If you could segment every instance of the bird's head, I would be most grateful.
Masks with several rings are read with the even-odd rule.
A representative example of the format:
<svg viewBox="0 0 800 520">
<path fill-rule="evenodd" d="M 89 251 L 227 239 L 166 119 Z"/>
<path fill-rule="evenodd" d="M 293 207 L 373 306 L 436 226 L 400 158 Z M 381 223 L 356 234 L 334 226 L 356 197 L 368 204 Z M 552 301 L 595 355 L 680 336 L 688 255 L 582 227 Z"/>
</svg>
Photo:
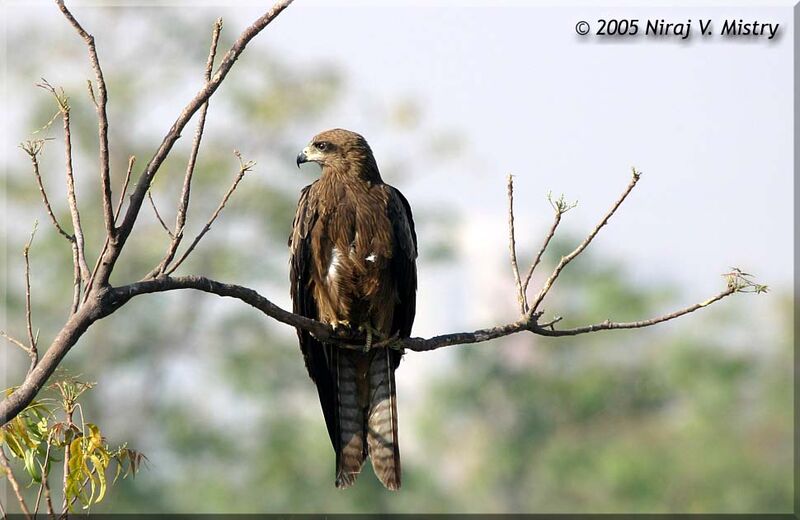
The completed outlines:
<svg viewBox="0 0 800 520">
<path fill-rule="evenodd" d="M 316 162 L 323 168 L 323 173 L 327 170 L 343 175 L 352 175 L 369 179 L 379 176 L 376 164 L 370 148 L 364 137 L 357 133 L 342 129 L 333 129 L 318 133 L 298 155 L 296 161 L 298 169 L 301 163 Z"/>
</svg>

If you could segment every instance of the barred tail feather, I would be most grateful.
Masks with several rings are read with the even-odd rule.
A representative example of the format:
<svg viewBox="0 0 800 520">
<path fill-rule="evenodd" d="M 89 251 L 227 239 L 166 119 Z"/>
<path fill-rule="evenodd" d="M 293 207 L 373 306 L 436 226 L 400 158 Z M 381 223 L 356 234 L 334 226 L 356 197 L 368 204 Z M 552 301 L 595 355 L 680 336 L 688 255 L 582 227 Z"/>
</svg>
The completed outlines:
<svg viewBox="0 0 800 520">
<path fill-rule="evenodd" d="M 359 402 L 359 391 L 357 383 L 357 368 L 353 359 L 346 355 L 337 355 L 338 418 L 340 444 L 340 448 L 336 455 L 337 461 L 336 488 L 347 488 L 353 484 L 361 469 L 366 456 L 364 437 L 364 409 Z"/>
<path fill-rule="evenodd" d="M 368 451 L 375 474 L 385 487 L 391 490 L 397 490 L 401 484 L 401 470 L 397 432 L 397 414 L 395 384 L 395 369 L 392 365 L 387 349 L 376 349 L 369 368 L 369 376 L 370 400 L 367 415 L 367 437 Z"/>
</svg>

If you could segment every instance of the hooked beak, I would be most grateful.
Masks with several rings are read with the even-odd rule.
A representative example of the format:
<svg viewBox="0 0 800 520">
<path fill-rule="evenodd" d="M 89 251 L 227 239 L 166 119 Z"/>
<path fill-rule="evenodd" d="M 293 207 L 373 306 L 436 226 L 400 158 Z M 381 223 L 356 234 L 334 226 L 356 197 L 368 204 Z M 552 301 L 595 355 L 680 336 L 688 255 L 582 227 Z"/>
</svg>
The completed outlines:
<svg viewBox="0 0 800 520">
<path fill-rule="evenodd" d="M 296 160 L 296 164 L 299 169 L 302 163 L 304 163 L 308 162 L 308 159 L 305 153 L 305 151 L 302 151 L 297 155 Z"/>
</svg>

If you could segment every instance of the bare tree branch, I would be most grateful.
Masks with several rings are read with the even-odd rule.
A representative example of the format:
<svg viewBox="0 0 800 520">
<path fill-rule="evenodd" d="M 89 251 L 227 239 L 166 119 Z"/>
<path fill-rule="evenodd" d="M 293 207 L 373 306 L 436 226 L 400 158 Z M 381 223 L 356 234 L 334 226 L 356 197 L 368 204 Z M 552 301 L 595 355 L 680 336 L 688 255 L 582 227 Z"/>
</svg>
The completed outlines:
<svg viewBox="0 0 800 520">
<path fill-rule="evenodd" d="M 130 199 L 130 203 L 123 220 L 119 227 L 116 239 L 104 254 L 98 276 L 101 285 L 107 284 L 114 265 L 119 256 L 124 245 L 133 228 L 145 197 L 153 179 L 186 125 L 199 108 L 211 97 L 225 78 L 249 42 L 287 7 L 291 4 L 293 0 L 281 0 L 243 31 L 223 58 L 216 72 L 183 110 L 175 121 L 156 152 L 145 167 L 141 177 Z"/>
<path fill-rule="evenodd" d="M 158 221 L 170 238 L 174 240 L 175 237 L 161 216 L 159 212 L 152 196 L 150 190 L 148 190 L 147 195 L 148 199 L 156 217 Z"/>
<path fill-rule="evenodd" d="M 71 310 L 71 314 L 77 312 L 81 299 L 81 291 L 82 281 L 81 272 L 79 266 L 79 253 L 77 245 L 77 241 L 73 241 L 72 245 L 73 263 L 73 298 Z M 88 295 L 88 288 L 87 293 Z"/>
<path fill-rule="evenodd" d="M 23 253 L 25 269 L 24 271 L 25 283 L 25 297 L 26 325 L 28 337 L 28 351 L 31 361 L 28 373 L 32 371 L 38 361 L 38 357 L 37 340 L 34 336 L 32 324 L 31 299 L 30 268 L 29 252 L 38 226 L 38 221 L 36 221 L 28 241 L 23 249 Z"/>
<path fill-rule="evenodd" d="M 32 518 L 31 514 L 23 497 L 20 486 L 13 473 L 10 467 L 9 461 L 1 445 L 0 448 L 0 467 L 5 473 L 20 506 L 20 509 L 27 520 L 28 519 Z"/>
<path fill-rule="evenodd" d="M 608 221 L 629 194 L 633 189 L 640 178 L 641 174 L 633 167 L 631 181 L 622 194 L 603 218 L 581 244 L 567 256 L 562 257 L 558 264 L 551 275 L 545 283 L 528 311 L 530 315 L 536 312 L 539 306 L 565 266 L 582 252 L 591 242 L 601 229 Z"/>
<path fill-rule="evenodd" d="M 54 507 L 52 501 L 51 490 L 48 480 L 44 479 L 45 500 L 47 509 L 48 516 L 53 519 L 55 519 L 55 514 Z"/>
<path fill-rule="evenodd" d="M 337 335 L 329 325 L 285 310 L 250 288 L 216 281 L 205 277 L 195 276 L 174 277 L 162 276 L 110 289 L 97 296 L 73 315 L 50 346 L 33 371 L 17 389 L 0 404 L 0 424 L 4 424 L 27 406 L 69 350 L 92 323 L 115 312 L 132 298 L 139 295 L 185 289 L 192 289 L 241 300 L 277 321 L 308 331 L 321 341 L 339 344 L 346 344 L 365 340 L 359 337 L 345 338 Z M 429 338 L 411 338 L 399 339 L 390 344 L 391 348 L 404 349 L 422 352 L 455 345 L 478 343 L 525 331 L 544 336 L 569 336 L 605 330 L 624 328 L 641 328 L 653 325 L 696 311 L 737 292 L 764 292 L 766 288 L 742 277 L 739 270 L 728 274 L 728 285 L 724 291 L 706 301 L 660 317 L 638 322 L 624 323 L 607 322 L 575 329 L 555 330 L 553 325 L 557 320 L 540 325 L 535 319 L 524 318 L 518 321 L 490 328 L 442 335 Z"/>
<path fill-rule="evenodd" d="M 243 162 L 241 155 L 238 151 L 234 151 L 240 163 L 240 168 L 234 180 L 218 206 L 206 224 L 181 257 L 167 270 L 166 274 L 168 275 L 175 271 L 187 258 L 202 238 L 210 229 L 213 223 L 224 208 L 227 202 L 247 172 L 252 170 L 255 163 L 254 161 Z"/>
<path fill-rule="evenodd" d="M 554 337 L 567 336 L 572 336 L 597 331 L 617 329 L 626 329 L 643 328 L 674 319 L 705 307 L 711 304 L 739 291 L 729 286 L 728 288 L 711 298 L 700 303 L 692 305 L 665 315 L 654 318 L 632 322 L 614 322 L 607 320 L 601 323 L 577 328 L 560 330 L 548 329 L 544 326 L 550 326 L 553 322 L 538 327 L 534 332 L 541 335 Z"/>
<path fill-rule="evenodd" d="M 527 314 L 530 310 L 527 304 L 527 289 L 533 274 L 540 262 L 544 253 L 553 237 L 560 222 L 563 214 L 576 206 L 577 202 L 570 204 L 566 203 L 563 194 L 557 201 L 553 201 L 551 194 L 548 194 L 548 200 L 553 208 L 555 213 L 554 220 L 547 234 L 528 271 L 522 286 L 522 292 L 525 296 L 526 303 L 526 307 L 523 312 Z"/>
<path fill-rule="evenodd" d="M 29 354 L 29 349 L 27 345 L 21 341 L 8 334 L 3 330 L 0 330 L 0 337 L 2 337 L 14 345 L 18 347 L 28 354 Z"/>
<path fill-rule="evenodd" d="M 179 202 L 175 225 L 170 244 L 164 258 L 155 270 L 157 274 L 163 274 L 173 259 L 184 235 L 184 231 L 190 198 L 192 180 L 204 128 L 209 103 L 207 99 L 200 109 L 196 130 L 187 166 L 182 190 Z M 212 33 L 212 38 L 204 76 L 207 85 L 210 81 L 219 38 L 222 27 L 222 19 L 218 18 L 215 23 Z"/>
<path fill-rule="evenodd" d="M 553 329 L 554 325 L 562 320 L 564 318 L 561 316 L 556 316 L 550 321 L 540 324 L 539 323 L 539 327 L 544 328 L 549 328 Z"/>
<path fill-rule="evenodd" d="M 135 163 L 135 156 L 131 155 L 129 158 L 126 174 L 114 212 L 114 216 L 113 221 L 115 225 L 120 213 L 131 177 L 133 167 Z M 110 237 L 107 235 L 105 239 L 104 244 L 93 269 L 89 280 L 86 286 L 86 293 L 87 297 L 93 286 L 96 275 L 102 259 L 110 243 Z M 92 91 L 90 85 L 90 93 Z M 79 297 L 79 289 L 78 291 L 78 299 Z"/>
<path fill-rule="evenodd" d="M 517 299 L 521 314 L 524 315 L 527 307 L 526 295 L 522 287 L 517 259 L 514 221 L 513 198 L 513 176 L 509 174 L 507 177 L 507 193 L 509 205 L 508 210 L 509 244 L 509 249 L 512 271 L 517 292 Z"/>
<path fill-rule="evenodd" d="M 66 232 L 59 223 L 53 211 L 44 187 L 39 167 L 38 156 L 42 149 L 44 144 L 44 140 L 25 141 L 20 146 L 29 156 L 32 163 L 33 171 L 45 208 L 51 221 L 58 232 L 71 242 L 74 241 L 74 237 Z"/>
<path fill-rule="evenodd" d="M 199 276 L 188 276 L 176 277 L 162 276 L 157 278 L 145 280 L 113 289 L 108 296 L 109 304 L 118 309 L 134 296 L 183 289 L 193 289 L 226 297 L 236 298 L 252 306 L 271 318 L 296 328 L 306 330 L 320 340 L 335 343 L 346 343 L 359 340 L 363 343 L 363 337 L 344 338 L 337 335 L 329 325 L 282 309 L 255 291 L 246 287 L 221 282 Z M 570 336 L 604 330 L 630 328 L 641 328 L 664 322 L 698 310 L 737 292 L 746 292 L 744 284 L 728 282 L 726 289 L 708 300 L 659 317 L 641 321 L 627 323 L 605 322 L 575 329 L 555 330 L 553 325 L 563 319 L 559 317 L 542 324 L 526 318 L 506 324 L 470 332 L 461 332 L 442 335 L 429 338 L 410 338 L 398 339 L 391 344 L 391 348 L 406 348 L 413 351 L 426 351 L 454 345 L 478 343 L 524 331 L 544 336 Z"/>
<path fill-rule="evenodd" d="M 53 443 L 52 440 L 53 433 L 51 429 L 47 439 L 47 447 L 44 459 L 45 463 L 38 463 L 41 473 L 40 484 L 35 501 L 33 514 L 34 518 L 37 516 L 42 495 L 44 493 L 48 509 L 48 513 L 52 513 L 52 506 L 50 494 L 50 490 L 48 481 L 49 477 L 49 468 L 50 454 Z"/>
<path fill-rule="evenodd" d="M 30 270 L 29 252 L 38 226 L 38 221 L 36 221 L 28 241 L 23 248 L 24 266 L 25 302 L 26 329 L 28 340 L 27 344 L 9 335 L 4 331 L 0 330 L 0 335 L 11 343 L 23 350 L 29 357 L 31 361 L 29 366 L 28 375 L 38 363 L 38 351 L 37 347 L 38 339 L 38 334 L 34 335 L 32 324 L 31 301 Z"/>
<path fill-rule="evenodd" d="M 113 238 L 116 233 L 112 208 L 111 197 L 109 157 L 108 144 L 108 122 L 106 109 L 107 101 L 107 91 L 93 36 L 87 33 L 67 8 L 62 0 L 56 0 L 56 3 L 64 15 L 85 42 L 88 48 L 89 56 L 96 78 L 99 96 L 99 100 L 94 99 L 94 91 L 89 83 L 89 89 L 97 111 L 98 121 L 99 154 L 100 170 L 102 186 L 102 200 L 105 225 L 107 235 Z M 88 277 L 84 280 L 88 282 Z"/>
<path fill-rule="evenodd" d="M 280 0 L 242 32 L 222 59 L 216 71 L 181 112 L 146 166 L 130 198 L 130 202 L 121 223 L 101 258 L 92 287 L 81 306 L 79 295 L 73 299 L 73 311 L 66 322 L 36 366 L 16 389 L 0 403 L 0 424 L 4 424 L 17 415 L 35 396 L 66 354 L 91 324 L 118 309 L 108 300 L 111 293 L 109 278 L 138 217 L 145 197 L 155 176 L 188 122 L 202 105 L 214 94 L 250 41 L 291 4 L 293 0 Z M 80 291 L 80 280 L 89 281 L 90 275 L 85 261 L 83 237 L 75 194 L 72 174 L 71 143 L 69 136 L 69 107 L 65 96 L 59 94 L 50 86 L 49 91 L 56 95 L 65 125 L 68 200 L 75 230 L 75 243 L 74 257 L 80 268 L 76 278 L 76 291 Z M 72 23 L 74 19 L 65 8 L 61 10 Z M 63 1 L 57 0 L 59 7 L 63 8 Z"/>
<path fill-rule="evenodd" d="M 124 201 L 132 174 L 132 170 L 136 159 L 132 154 L 129 158 L 128 165 L 126 170 L 126 174 L 120 194 L 117 204 L 114 211 L 114 216 L 113 221 L 115 224 L 120 214 L 121 209 Z"/>
<path fill-rule="evenodd" d="M 70 108 L 67 97 L 63 91 L 59 92 L 44 79 L 38 86 L 50 92 L 56 99 L 62 116 L 64 132 L 65 150 L 65 165 L 68 203 L 72 219 L 73 229 L 73 234 L 77 251 L 77 258 L 82 280 L 88 281 L 90 275 L 88 267 L 86 263 L 84 249 L 84 238 L 80 215 L 75 192 L 75 187 L 72 163 L 72 157 L 70 123 Z"/>
</svg>

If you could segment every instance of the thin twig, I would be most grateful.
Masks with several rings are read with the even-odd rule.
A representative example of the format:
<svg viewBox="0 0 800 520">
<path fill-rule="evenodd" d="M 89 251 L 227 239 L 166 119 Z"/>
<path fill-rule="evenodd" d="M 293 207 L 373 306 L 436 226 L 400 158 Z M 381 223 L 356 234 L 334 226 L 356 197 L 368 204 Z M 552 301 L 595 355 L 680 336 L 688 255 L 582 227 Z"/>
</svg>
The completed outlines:
<svg viewBox="0 0 800 520">
<path fill-rule="evenodd" d="M 30 512 L 24 499 L 18 482 L 11 469 L 9 461 L 1 445 L 0 448 L 0 465 L 5 472 L 14 493 L 20 506 L 20 508 L 24 516 L 28 519 L 32 518 Z"/>
<path fill-rule="evenodd" d="M 624 191 L 611 208 L 582 243 L 573 251 L 561 259 L 551 275 L 545 283 L 528 311 L 529 315 L 535 313 L 544 298 L 554 283 L 565 266 L 582 252 L 591 242 L 598 233 L 602 227 L 606 225 L 608 221 L 632 190 L 640 178 L 641 174 L 633 167 L 631 181 Z"/>
<path fill-rule="evenodd" d="M 52 445 L 52 431 L 48 434 L 47 443 L 47 447 L 44 460 L 44 464 L 39 463 L 41 474 L 40 485 L 38 490 L 33 513 L 34 519 L 38 513 L 41 497 L 44 491 L 46 490 L 45 495 L 47 503 L 49 501 L 49 487 L 48 482 L 49 474 L 49 458 Z M 52 506 L 48 504 L 50 508 Z"/>
<path fill-rule="evenodd" d="M 39 506 L 40 504 L 46 479 L 42 476 L 35 500 L 33 514 L 34 519 L 38 514 Z M 41 465 L 40 463 L 40 467 L 44 467 Z"/>
<path fill-rule="evenodd" d="M 136 157 L 131 155 L 128 161 L 128 165 L 126 171 L 126 175 L 123 184 L 116 207 L 115 206 L 113 221 L 116 225 L 117 220 L 119 217 L 122 205 L 124 201 L 132 174 L 132 170 L 135 163 Z"/>
<path fill-rule="evenodd" d="M 552 329 L 556 323 L 560 322 L 563 318 L 562 316 L 557 316 L 550 321 L 540 324 L 538 324 L 539 327 L 546 328 L 548 327 Z"/>
<path fill-rule="evenodd" d="M 592 332 L 615 329 L 626 329 L 643 328 L 674 319 L 711 305 L 711 304 L 739 291 L 730 287 L 713 297 L 700 303 L 692 305 L 674 312 L 654 318 L 632 322 L 612 322 L 608 319 L 602 323 L 569 329 L 557 330 L 550 330 L 543 327 L 550 324 L 544 324 L 533 329 L 532 331 L 537 334 L 554 337 L 567 336 L 572 336 Z"/>
<path fill-rule="evenodd" d="M 114 225 L 118 219 L 127 191 L 135 161 L 135 156 L 130 156 L 129 159 L 126 174 L 114 212 Z M 86 286 L 86 298 L 87 298 L 93 286 L 98 269 L 110 242 L 110 237 L 106 236 L 103 246 L 93 269 L 89 280 Z"/>
<path fill-rule="evenodd" d="M 528 285 L 536 268 L 542 260 L 542 256 L 556 233 L 556 229 L 561 222 L 561 215 L 562 215 L 576 206 L 574 204 L 568 205 L 564 202 L 564 195 L 554 204 L 550 194 L 547 195 L 548 199 L 555 212 L 555 216 L 548 232 L 532 263 L 524 282 L 522 282 L 522 292 L 525 296 L 526 303 L 524 312 L 530 312 L 527 305 L 528 293 Z"/>
<path fill-rule="evenodd" d="M 47 508 L 47 513 L 51 518 L 55 518 L 55 512 L 54 507 L 52 501 L 51 491 L 49 483 L 46 479 L 44 484 L 45 492 L 45 500 Z"/>
<path fill-rule="evenodd" d="M 72 242 L 75 238 L 66 232 L 59 223 L 53 211 L 46 193 L 40 171 L 38 159 L 38 155 L 44 145 L 44 140 L 36 140 L 34 141 L 27 141 L 19 146 L 29 155 L 29 157 L 32 163 L 34 175 L 44 204 L 49 217 L 57 231 L 69 241 Z"/>
<path fill-rule="evenodd" d="M 96 109 L 99 107 L 95 94 L 92 81 L 87 79 L 86 84 L 87 82 L 87 90 L 91 100 Z"/>
<path fill-rule="evenodd" d="M 517 291 L 517 298 L 520 312 L 523 316 L 527 307 L 526 296 L 522 288 L 517 260 L 514 223 L 513 200 L 513 177 L 510 173 L 507 178 L 508 212 L 509 240 L 509 250 L 512 270 L 514 277 L 515 286 Z"/>
<path fill-rule="evenodd" d="M 256 163 L 252 161 L 244 162 L 241 157 L 239 151 L 234 151 L 240 163 L 240 168 L 234 180 L 218 206 L 206 224 L 187 249 L 174 265 L 165 272 L 166 276 L 175 271 L 191 253 L 202 238 L 211 228 L 212 225 L 224 208 L 229 199 L 246 173 L 251 170 Z"/>
<path fill-rule="evenodd" d="M 78 264 L 80 268 L 81 276 L 84 281 L 88 281 L 90 274 L 85 258 L 84 247 L 84 238 L 76 196 L 72 162 L 71 134 L 70 129 L 70 107 L 68 103 L 68 99 L 63 92 L 59 92 L 44 80 L 38 86 L 51 92 L 57 100 L 62 116 L 64 132 L 65 150 L 65 163 L 67 190 L 67 197 L 73 224 L 73 235 L 77 246 L 78 258 Z"/>
<path fill-rule="evenodd" d="M 70 442 L 65 442 L 63 469 L 63 504 L 61 516 L 65 517 L 68 513 L 70 503 L 68 500 L 68 482 L 70 473 L 69 466 L 69 461 L 71 457 Z M 65 422 L 67 429 L 71 428 L 73 425 L 73 408 L 71 408 L 71 403 L 68 403 L 67 408 L 65 411 Z"/>
<path fill-rule="evenodd" d="M 71 310 L 71 314 L 75 314 L 80 306 L 80 302 L 82 281 L 81 273 L 79 267 L 79 252 L 77 246 L 77 242 L 73 241 L 72 245 L 73 263 L 73 300 Z M 87 293 L 88 295 L 88 288 Z"/>
<path fill-rule="evenodd" d="M 38 351 L 36 342 L 33 331 L 32 323 L 31 300 L 30 267 L 29 252 L 38 227 L 38 221 L 35 221 L 29 240 L 23 248 L 25 286 L 26 290 L 25 297 L 26 323 L 29 345 L 29 354 L 31 361 L 29 368 L 28 373 L 32 371 L 38 362 Z"/>
<path fill-rule="evenodd" d="M 56 0 L 56 3 L 69 22 L 75 29 L 87 45 L 90 61 L 95 74 L 98 88 L 99 100 L 95 99 L 93 90 L 90 83 L 90 91 L 96 108 L 98 121 L 99 157 L 102 188 L 102 195 L 104 219 L 107 235 L 113 238 L 116 233 L 111 201 L 110 170 L 110 164 L 108 146 L 108 121 L 106 108 L 107 104 L 107 91 L 93 36 L 87 33 L 67 8 L 62 0 Z"/>
<path fill-rule="evenodd" d="M 4 338 L 30 355 L 29 352 L 29 348 L 21 341 L 9 335 L 4 331 L 0 329 L 0 337 Z"/>
<path fill-rule="evenodd" d="M 174 239 L 173 233 L 166 224 L 159 212 L 153 199 L 150 191 L 148 190 L 147 196 L 150 202 L 152 208 L 158 221 L 166 232 L 170 237 L 170 238 Z"/>
<path fill-rule="evenodd" d="M 173 234 L 165 256 L 154 271 L 158 274 L 164 273 L 172 261 L 183 238 L 186 219 L 190 199 L 192 179 L 203 134 L 209 103 L 207 99 L 200 108 L 196 130 L 186 169 L 183 186 L 179 202 Z M 204 76 L 206 84 L 210 81 L 219 38 L 222 27 L 222 19 L 218 18 L 214 25 L 209 53 L 206 64 Z"/>
</svg>

